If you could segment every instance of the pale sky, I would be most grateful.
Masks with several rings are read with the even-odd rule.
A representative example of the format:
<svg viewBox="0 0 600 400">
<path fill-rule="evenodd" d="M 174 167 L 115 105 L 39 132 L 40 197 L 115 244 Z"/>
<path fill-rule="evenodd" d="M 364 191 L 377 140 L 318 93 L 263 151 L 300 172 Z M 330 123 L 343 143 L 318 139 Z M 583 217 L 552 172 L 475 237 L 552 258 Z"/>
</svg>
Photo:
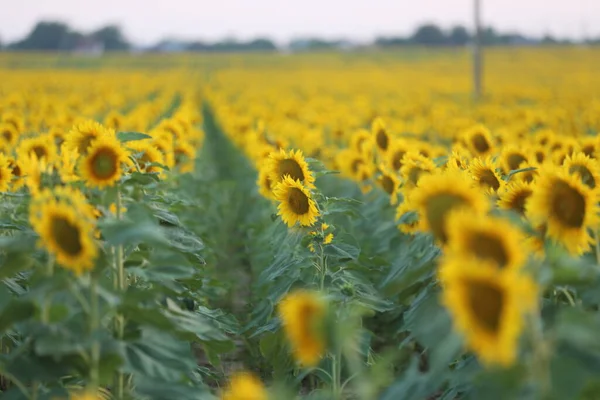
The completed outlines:
<svg viewBox="0 0 600 400">
<path fill-rule="evenodd" d="M 471 25 L 472 0 L 161 0 L 3 0 L 0 17 L 0 39 L 5 42 L 19 39 L 26 35 L 37 21 L 43 18 L 61 20 L 82 31 L 88 31 L 108 23 L 120 24 L 128 38 L 138 44 L 149 44 L 166 37 L 186 39 L 219 39 L 227 36 L 242 39 L 267 36 L 281 42 L 297 37 L 317 35 L 328 38 L 346 38 L 356 40 L 369 40 L 378 35 L 408 34 L 421 22 L 434 22 L 446 27 L 456 24 Z M 516 30 L 529 35 L 541 35 L 545 33 L 577 39 L 600 36 L 600 0 L 481 0 L 483 4 L 483 22 L 504 31 Z"/>
</svg>

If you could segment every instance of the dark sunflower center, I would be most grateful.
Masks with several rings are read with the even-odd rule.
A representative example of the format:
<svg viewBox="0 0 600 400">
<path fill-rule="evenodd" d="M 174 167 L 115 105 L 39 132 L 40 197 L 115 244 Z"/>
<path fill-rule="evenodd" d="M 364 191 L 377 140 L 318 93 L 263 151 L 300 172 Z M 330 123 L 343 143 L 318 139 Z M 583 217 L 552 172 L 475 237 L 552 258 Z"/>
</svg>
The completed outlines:
<svg viewBox="0 0 600 400">
<path fill-rule="evenodd" d="M 352 173 L 354 174 L 358 173 L 360 167 L 364 162 L 360 159 L 356 159 L 352 162 L 351 167 Z"/>
<path fill-rule="evenodd" d="M 379 131 L 378 129 L 376 136 L 376 140 L 378 147 L 382 150 L 387 150 L 389 143 L 389 139 L 387 134 L 385 130 L 384 129 L 380 129 Z"/>
<path fill-rule="evenodd" d="M 517 153 L 513 153 L 508 156 L 507 161 L 508 166 L 510 170 L 514 170 L 518 169 L 521 164 L 528 160 L 522 155 Z"/>
<path fill-rule="evenodd" d="M 72 256 L 78 255 L 82 250 L 82 246 L 80 238 L 80 232 L 79 228 L 63 218 L 57 217 L 53 217 L 51 224 L 51 234 L 61 250 Z"/>
<path fill-rule="evenodd" d="M 536 159 L 538 163 L 542 163 L 545 159 L 545 153 L 542 151 L 536 151 L 535 154 Z"/>
<path fill-rule="evenodd" d="M 493 261 L 499 266 L 502 267 L 507 266 L 509 258 L 506 250 L 502 242 L 498 237 L 480 232 L 473 232 L 470 236 L 468 245 L 470 250 L 476 257 Z"/>
<path fill-rule="evenodd" d="M 584 196 L 577 190 L 562 180 L 557 180 L 552 188 L 551 209 L 553 216 L 566 226 L 573 228 L 578 228 L 582 227 L 585 219 L 586 205 Z"/>
<path fill-rule="evenodd" d="M 399 170 L 402 166 L 402 159 L 406 153 L 406 152 L 402 150 L 399 150 L 394 153 L 392 160 L 392 165 L 395 170 Z"/>
<path fill-rule="evenodd" d="M 595 158 L 595 146 L 592 144 L 587 144 L 589 145 L 585 145 L 582 149 L 582 152 L 586 155 L 591 158 Z"/>
<path fill-rule="evenodd" d="M 395 187 L 394 182 L 389 176 L 385 175 L 383 175 L 381 181 L 382 188 L 389 194 L 391 195 L 394 191 Z"/>
<path fill-rule="evenodd" d="M 483 135 L 479 133 L 475 135 L 474 135 L 472 139 L 472 143 L 474 148 L 480 153 L 485 153 L 489 151 L 490 147 L 490 146 L 487 140 L 484 135 Z"/>
<path fill-rule="evenodd" d="M 101 179 L 107 179 L 112 177 L 116 174 L 118 167 L 118 158 L 114 151 L 110 148 L 100 148 L 92 158 L 91 162 L 92 166 L 92 170 L 95 177 Z"/>
<path fill-rule="evenodd" d="M 596 184 L 595 180 L 592 174 L 589 169 L 582 165 L 574 165 L 569 168 L 569 174 L 578 174 L 584 184 L 591 188 L 595 188 Z"/>
<path fill-rule="evenodd" d="M 14 165 L 11 165 L 11 171 L 12 175 L 17 176 L 15 177 L 20 177 L 21 175 L 21 171 L 20 167 L 16 164 L 12 164 Z"/>
<path fill-rule="evenodd" d="M 42 159 L 42 158 L 47 156 L 47 151 L 45 147 L 41 146 L 33 146 L 32 150 L 31 151 L 35 154 L 38 159 Z"/>
<path fill-rule="evenodd" d="M 279 175 L 280 179 L 288 175 L 293 179 L 298 181 L 303 182 L 305 178 L 304 173 L 301 167 L 295 160 L 291 159 L 285 159 L 280 161 L 278 165 Z"/>
<path fill-rule="evenodd" d="M 2 133 L 3 138 L 7 141 L 10 142 L 12 141 L 12 132 L 8 130 L 4 130 Z"/>
<path fill-rule="evenodd" d="M 467 200 L 460 196 L 449 193 L 440 193 L 428 199 L 426 206 L 426 217 L 429 225 L 435 237 L 443 243 L 447 243 L 447 235 L 445 227 L 446 219 L 449 213 L 449 212 L 466 204 Z"/>
<path fill-rule="evenodd" d="M 290 188 L 288 196 L 288 202 L 291 209 L 295 214 L 299 215 L 303 215 L 309 212 L 309 200 L 307 196 L 298 188 Z"/>
<path fill-rule="evenodd" d="M 500 183 L 494 172 L 488 169 L 489 170 L 484 170 L 481 174 L 479 180 L 480 185 L 486 187 L 488 187 L 496 191 L 500 188 Z"/>
<path fill-rule="evenodd" d="M 94 135 L 88 133 L 82 138 L 81 139 L 78 144 L 78 150 L 81 155 L 86 154 L 88 148 L 91 144 L 91 142 L 95 139 Z"/>
<path fill-rule="evenodd" d="M 412 184 L 416 186 L 420 177 L 424 171 L 419 167 L 415 167 L 410 170 L 408 175 L 408 179 Z"/>
<path fill-rule="evenodd" d="M 473 317 L 480 327 L 492 334 L 496 334 L 500 330 L 505 298 L 504 293 L 498 286 L 490 282 L 483 282 L 475 280 L 466 281 L 466 286 L 468 306 Z"/>
<path fill-rule="evenodd" d="M 525 189 L 517 193 L 516 193 L 510 203 L 510 208 L 516 211 L 522 215 L 526 214 L 525 213 L 525 209 L 526 201 L 532 193 L 532 191 L 528 189 Z"/>
</svg>

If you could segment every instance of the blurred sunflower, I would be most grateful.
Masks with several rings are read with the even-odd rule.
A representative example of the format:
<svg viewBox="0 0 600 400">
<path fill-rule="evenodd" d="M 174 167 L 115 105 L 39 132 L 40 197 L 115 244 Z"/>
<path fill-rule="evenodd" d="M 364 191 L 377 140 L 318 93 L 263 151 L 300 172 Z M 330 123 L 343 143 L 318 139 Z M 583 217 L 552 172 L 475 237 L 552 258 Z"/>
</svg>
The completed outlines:
<svg viewBox="0 0 600 400">
<path fill-rule="evenodd" d="M 81 176 L 85 181 L 88 186 L 101 188 L 114 185 L 121 177 L 123 164 L 128 161 L 128 153 L 122 146 L 120 141 L 114 136 L 107 135 L 94 140 L 88 148 L 85 156 L 80 161 L 79 169 Z"/>
<path fill-rule="evenodd" d="M 326 348 L 325 340 L 324 323 L 327 309 L 327 305 L 325 301 L 319 293 L 301 290 L 287 294 L 281 301 L 278 306 L 278 311 L 287 337 L 290 343 L 295 358 L 302 366 L 316 366 L 325 352 Z"/>
<path fill-rule="evenodd" d="M 408 142 L 403 139 L 392 139 L 389 147 L 389 151 L 386 153 L 387 165 L 394 171 L 400 171 L 405 154 L 411 150 L 411 147 Z"/>
<path fill-rule="evenodd" d="M 402 180 L 402 187 L 405 194 L 410 190 L 417 186 L 421 177 L 431 173 L 436 170 L 436 165 L 432 160 L 422 154 L 410 151 L 405 154 L 402 160 L 402 166 L 400 169 L 400 176 Z"/>
<path fill-rule="evenodd" d="M 515 211 L 522 216 L 525 216 L 526 204 L 527 201 L 533 192 L 532 184 L 524 181 L 510 181 L 500 192 L 497 204 L 500 209 Z"/>
<path fill-rule="evenodd" d="M 377 181 L 382 189 L 390 196 L 390 204 L 395 205 L 398 201 L 398 190 L 400 185 L 400 181 L 396 175 L 382 164 L 379 168 L 380 173 L 377 178 Z"/>
<path fill-rule="evenodd" d="M 471 258 L 454 257 L 445 259 L 444 263 L 439 269 L 440 279 L 443 289 L 442 300 L 452 316 L 455 328 L 464 336 L 468 347 L 474 351 L 479 359 L 486 365 L 510 366 L 516 361 L 519 337 L 524 327 L 523 321 L 525 314 L 537 312 L 538 303 L 538 288 L 535 282 L 525 275 L 513 270 L 500 270 L 492 263 Z"/>
<path fill-rule="evenodd" d="M 41 135 L 34 137 L 22 139 L 18 145 L 17 152 L 19 159 L 30 157 L 34 157 L 47 163 L 53 163 L 57 156 L 57 148 L 53 138 L 49 135 Z"/>
<path fill-rule="evenodd" d="M 372 136 L 368 131 L 364 129 L 360 129 L 353 134 L 350 139 L 350 147 L 357 152 L 363 154 L 369 154 L 372 148 Z"/>
<path fill-rule="evenodd" d="M 4 192 L 8 191 L 11 184 L 13 178 L 12 169 L 9 163 L 9 159 L 2 153 L 0 153 L 0 192 Z"/>
<path fill-rule="evenodd" d="M 529 161 L 527 152 L 526 152 L 515 144 L 511 144 L 504 147 L 500 154 L 499 163 L 502 168 L 504 173 L 507 174 L 514 170 L 520 169 L 523 163 L 525 163 Z"/>
<path fill-rule="evenodd" d="M 270 178 L 270 172 L 264 165 L 259 168 L 257 184 L 259 189 L 259 193 L 264 197 L 273 201 L 275 198 L 273 191 L 273 183 Z"/>
<path fill-rule="evenodd" d="M 127 147 L 131 154 L 135 159 L 141 173 L 158 173 L 160 176 L 164 169 L 157 165 L 152 164 L 159 164 L 164 165 L 164 156 L 150 140 L 139 140 L 127 143 Z M 134 165 L 129 158 L 128 164 L 131 166 Z"/>
<path fill-rule="evenodd" d="M 287 152 L 281 148 L 279 151 L 272 152 L 269 157 L 265 162 L 269 171 L 271 181 L 275 183 L 282 182 L 287 175 L 292 179 L 299 182 L 308 188 L 314 188 L 314 183 L 315 179 L 301 151 L 299 150 L 291 150 Z"/>
<path fill-rule="evenodd" d="M 526 214 L 534 225 L 547 225 L 547 235 L 554 240 L 563 244 L 571 254 L 581 254 L 588 250 L 592 241 L 588 228 L 595 227 L 598 222 L 598 191 L 585 185 L 578 176 L 573 176 L 564 168 L 548 165 L 541 171 L 535 185 L 533 192 L 526 205 Z"/>
<path fill-rule="evenodd" d="M 497 267 L 507 269 L 517 269 L 523 266 L 527 257 L 527 248 L 523 246 L 526 238 L 522 232 L 505 219 L 494 217 L 477 215 L 468 210 L 459 210 L 451 213 L 447 221 L 448 242 L 445 250 L 447 257 L 472 257 L 478 260 L 494 263 Z"/>
<path fill-rule="evenodd" d="M 174 156 L 175 164 L 181 173 L 193 172 L 194 168 L 194 163 L 196 155 L 195 148 L 189 143 L 180 139 L 177 143 L 174 149 Z"/>
<path fill-rule="evenodd" d="M 398 227 L 401 232 L 408 234 L 412 234 L 416 233 L 419 229 L 419 219 L 416 215 L 413 219 L 404 216 L 410 212 L 414 212 L 409 203 L 405 201 L 398 206 L 396 210 L 396 214 L 395 218 L 398 223 Z"/>
<path fill-rule="evenodd" d="M 481 157 L 485 157 L 494 153 L 494 142 L 490 132 L 484 125 L 477 125 L 467 130 L 464 134 L 462 138 L 466 146 L 474 156 Z"/>
<path fill-rule="evenodd" d="M 297 180 L 292 179 L 288 174 L 283 181 L 276 185 L 273 192 L 276 200 L 279 200 L 278 213 L 283 221 L 288 227 L 292 227 L 297 223 L 303 226 L 309 226 L 314 224 L 319 214 L 315 201 L 312 198 L 308 188 L 304 186 Z"/>
<path fill-rule="evenodd" d="M 92 142 L 102 136 L 115 136 L 115 130 L 107 128 L 95 121 L 90 120 L 76 124 L 68 133 L 65 138 L 65 142 L 63 144 L 68 150 L 77 150 L 80 155 L 85 155 Z"/>
<path fill-rule="evenodd" d="M 420 179 L 419 184 L 411 193 L 409 203 L 413 210 L 417 211 L 420 217 L 419 230 L 424 231 L 430 231 L 441 244 L 447 243 L 446 220 L 450 212 L 462 208 L 467 208 L 479 215 L 484 214 L 489 208 L 488 199 L 484 193 L 474 186 L 474 182 L 466 173 L 455 170 L 448 170 L 425 176 Z"/>
<path fill-rule="evenodd" d="M 484 158 L 476 158 L 471 161 L 468 168 L 469 172 L 475 181 L 490 195 L 495 194 L 504 187 L 505 183 L 501 178 L 496 164 L 490 157 Z"/>
<path fill-rule="evenodd" d="M 563 164 L 566 169 L 570 174 L 578 176 L 582 183 L 593 189 L 600 184 L 600 168 L 597 163 L 597 161 L 589 157 L 580 151 L 571 156 L 567 156 Z"/>
<path fill-rule="evenodd" d="M 18 140 L 18 132 L 16 128 L 12 124 L 4 123 L 0 123 L 0 140 L 4 141 L 5 144 L 10 148 L 14 147 Z"/>
<path fill-rule="evenodd" d="M 97 255 L 97 249 L 93 240 L 94 230 L 93 224 L 79 212 L 74 206 L 78 201 L 69 202 L 52 199 L 43 196 L 38 200 L 34 199 L 30 209 L 30 220 L 34 229 L 41 236 L 40 245 L 56 257 L 56 261 L 63 267 L 72 271 L 78 275 L 94 267 L 94 261 Z"/>
<path fill-rule="evenodd" d="M 248 372 L 239 372 L 232 375 L 228 385 L 225 390 L 221 395 L 220 400 L 268 400 L 268 394 L 262 382 L 254 375 Z"/>
<path fill-rule="evenodd" d="M 10 188 L 11 191 L 14 192 L 18 191 L 21 187 L 25 186 L 26 182 L 22 175 L 24 170 L 20 167 L 20 163 L 14 158 L 7 159 L 8 163 L 12 176 L 12 180 Z"/>
<path fill-rule="evenodd" d="M 374 141 L 378 150 L 383 153 L 387 152 L 390 142 L 390 137 L 386 129 L 385 123 L 381 117 L 376 117 L 371 126 L 371 132 L 374 138 Z"/>
</svg>

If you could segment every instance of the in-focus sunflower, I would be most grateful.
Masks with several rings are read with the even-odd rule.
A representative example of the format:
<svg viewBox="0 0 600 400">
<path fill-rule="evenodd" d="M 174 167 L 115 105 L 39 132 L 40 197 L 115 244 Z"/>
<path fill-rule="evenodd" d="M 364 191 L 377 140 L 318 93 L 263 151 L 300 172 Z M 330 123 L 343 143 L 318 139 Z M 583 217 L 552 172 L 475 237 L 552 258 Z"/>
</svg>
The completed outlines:
<svg viewBox="0 0 600 400">
<path fill-rule="evenodd" d="M 297 180 L 292 179 L 288 174 L 283 181 L 276 185 L 273 192 L 276 200 L 279 200 L 278 213 L 283 221 L 291 228 L 297 223 L 303 226 L 310 226 L 314 224 L 319 214 L 315 201 L 312 198 L 309 189 L 304 186 Z"/>
<path fill-rule="evenodd" d="M 267 160 L 265 161 L 268 167 L 271 181 L 275 183 L 282 182 L 287 175 L 294 180 L 298 181 L 308 188 L 314 188 L 314 183 L 315 179 L 301 151 L 299 150 L 291 150 L 287 152 L 281 148 L 278 152 L 272 152 Z"/>
<path fill-rule="evenodd" d="M 471 161 L 468 168 L 469 172 L 475 181 L 485 190 L 487 194 L 495 194 L 502 189 L 505 183 L 501 178 L 497 170 L 498 169 L 496 163 L 489 157 L 485 158 L 476 158 Z"/>
<path fill-rule="evenodd" d="M 93 268 L 95 259 L 97 255 L 97 249 L 93 240 L 94 232 L 94 226 L 89 219 L 74 207 L 77 202 L 71 203 L 64 201 L 52 199 L 52 201 L 44 196 L 36 203 L 35 198 L 30 210 L 30 220 L 35 230 L 40 236 L 40 245 L 56 257 L 56 261 L 65 268 L 73 271 L 78 275 Z"/>
<path fill-rule="evenodd" d="M 378 117 L 372 122 L 371 130 L 377 149 L 383 153 L 387 151 L 390 144 L 390 137 L 386 129 L 385 123 L 382 119 Z"/>
<path fill-rule="evenodd" d="M 588 250 L 592 241 L 588 228 L 595 227 L 598 222 L 598 191 L 589 187 L 582 183 L 579 177 L 571 175 L 565 168 L 548 165 L 542 169 L 534 187 L 533 193 L 526 204 L 526 214 L 532 223 L 537 226 L 546 224 L 548 236 L 555 241 L 562 243 L 571 254 L 581 254 Z"/>
<path fill-rule="evenodd" d="M 480 215 L 485 213 L 489 207 L 487 196 L 475 186 L 473 180 L 464 172 L 456 170 L 448 170 L 424 176 L 420 180 L 418 186 L 411 191 L 409 202 L 411 208 L 419 213 L 420 219 L 418 228 L 422 231 L 430 231 L 438 241 L 443 244 L 447 242 L 446 221 L 451 211 L 463 208 L 471 209 L 476 214 Z"/>
<path fill-rule="evenodd" d="M 515 270 L 499 270 L 494 264 L 471 258 L 452 257 L 446 259 L 439 271 L 443 289 L 442 300 L 452 316 L 455 328 L 464 336 L 468 347 L 474 351 L 479 359 L 486 365 L 510 366 L 516 361 L 519 337 L 523 329 L 525 314 L 536 312 L 538 305 L 538 288 L 534 281 Z"/>
<path fill-rule="evenodd" d="M 566 169 L 570 174 L 578 176 L 582 183 L 593 189 L 600 185 L 600 168 L 597 163 L 597 161 L 587 156 L 584 153 L 580 152 L 571 156 L 567 156 L 563 164 Z"/>
<path fill-rule="evenodd" d="M 324 319 L 326 315 L 327 306 L 325 301 L 319 293 L 301 290 L 287 294 L 281 301 L 278 307 L 279 314 L 287 337 L 290 343 L 295 359 L 304 366 L 316 366 L 325 352 L 326 348 L 324 328 Z"/>
<path fill-rule="evenodd" d="M 505 219 L 494 217 L 477 215 L 467 210 L 459 210 L 451 213 L 447 221 L 448 242 L 445 251 L 447 257 L 470 257 L 480 260 L 491 262 L 499 268 L 514 269 L 522 268 L 528 255 L 527 249 L 524 245 L 526 238 L 522 232 Z"/>
<path fill-rule="evenodd" d="M 491 155 L 494 151 L 494 143 L 490 132 L 484 125 L 477 125 L 467 130 L 464 134 L 462 139 L 467 147 L 475 157 L 485 157 Z"/>
<path fill-rule="evenodd" d="M 390 197 L 390 204 L 395 205 L 398 201 L 398 190 L 400 185 L 400 181 L 395 173 L 391 171 L 382 164 L 379 169 L 380 173 L 377 179 L 379 185 Z"/>
<path fill-rule="evenodd" d="M 268 400 L 268 394 L 263 384 L 255 375 L 248 372 L 238 372 L 231 377 L 228 385 L 221 396 L 221 400 Z"/>
<path fill-rule="evenodd" d="M 524 181 L 510 181 L 499 194 L 499 198 L 497 204 L 500 209 L 515 211 L 522 216 L 525 216 L 526 204 L 527 201 L 533 192 L 532 184 Z"/>
<path fill-rule="evenodd" d="M 123 164 L 128 161 L 128 153 L 122 146 L 120 141 L 114 136 L 105 135 L 93 141 L 87 151 L 86 155 L 81 159 L 79 167 L 81 176 L 85 181 L 88 186 L 101 188 L 114 185 L 121 177 Z"/>
<path fill-rule="evenodd" d="M 73 150 L 77 150 L 80 155 L 85 155 L 88 149 L 94 140 L 100 137 L 108 135 L 109 136 L 115 136 L 115 132 L 113 129 L 107 128 L 95 121 L 86 121 L 76 124 L 68 133 L 65 138 L 64 146 L 68 149 Z"/>
</svg>

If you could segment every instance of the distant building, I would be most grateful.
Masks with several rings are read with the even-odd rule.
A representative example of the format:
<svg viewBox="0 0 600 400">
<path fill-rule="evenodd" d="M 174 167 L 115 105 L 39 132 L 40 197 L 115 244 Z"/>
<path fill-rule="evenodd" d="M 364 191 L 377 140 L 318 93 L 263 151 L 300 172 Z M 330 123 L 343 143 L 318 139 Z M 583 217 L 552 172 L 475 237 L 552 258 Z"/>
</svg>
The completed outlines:
<svg viewBox="0 0 600 400">
<path fill-rule="evenodd" d="M 84 37 L 78 40 L 73 49 L 72 52 L 77 54 L 84 55 L 92 57 L 97 57 L 101 56 L 104 52 L 104 45 L 102 42 L 89 37 Z"/>
</svg>

